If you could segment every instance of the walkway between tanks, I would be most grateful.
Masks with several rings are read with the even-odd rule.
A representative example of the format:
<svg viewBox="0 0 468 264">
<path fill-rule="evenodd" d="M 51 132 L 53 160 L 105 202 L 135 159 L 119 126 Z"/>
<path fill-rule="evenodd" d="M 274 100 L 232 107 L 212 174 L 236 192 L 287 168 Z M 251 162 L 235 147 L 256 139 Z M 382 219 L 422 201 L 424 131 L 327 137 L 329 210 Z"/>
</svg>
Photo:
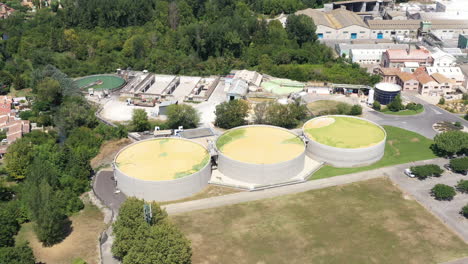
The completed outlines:
<svg viewBox="0 0 468 264">
<path fill-rule="evenodd" d="M 390 173 L 395 171 L 395 169 L 403 169 L 411 166 L 436 162 L 441 162 L 443 159 L 438 158 L 430 160 L 414 162 L 376 169 L 357 173 L 310 181 L 303 183 L 268 189 L 264 190 L 249 192 L 242 192 L 221 196 L 185 202 L 181 203 L 171 204 L 164 206 L 168 214 L 173 215 L 192 211 L 212 208 L 252 201 L 275 197 L 278 196 L 303 192 L 311 190 L 352 183 L 390 175 Z"/>
</svg>

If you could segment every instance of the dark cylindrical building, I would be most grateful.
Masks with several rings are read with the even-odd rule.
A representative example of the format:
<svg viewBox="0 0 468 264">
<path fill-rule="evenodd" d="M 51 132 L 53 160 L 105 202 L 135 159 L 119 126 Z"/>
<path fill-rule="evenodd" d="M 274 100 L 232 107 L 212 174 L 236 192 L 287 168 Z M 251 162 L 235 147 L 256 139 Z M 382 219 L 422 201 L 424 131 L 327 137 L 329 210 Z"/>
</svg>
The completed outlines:
<svg viewBox="0 0 468 264">
<path fill-rule="evenodd" d="M 384 83 L 380 82 L 382 83 L 378 83 L 375 85 L 374 100 L 379 102 L 380 104 L 385 105 L 389 104 L 400 92 L 401 90 L 401 86 L 391 83 Z"/>
</svg>

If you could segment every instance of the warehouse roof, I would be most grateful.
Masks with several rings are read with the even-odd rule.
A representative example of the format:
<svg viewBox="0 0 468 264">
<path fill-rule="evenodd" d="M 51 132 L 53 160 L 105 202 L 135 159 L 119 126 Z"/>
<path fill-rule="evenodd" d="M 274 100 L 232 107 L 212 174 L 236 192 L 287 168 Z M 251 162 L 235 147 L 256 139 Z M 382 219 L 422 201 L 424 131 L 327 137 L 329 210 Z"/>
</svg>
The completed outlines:
<svg viewBox="0 0 468 264">
<path fill-rule="evenodd" d="M 296 12 L 296 16 L 302 14 L 311 17 L 316 25 L 320 25 L 325 26 L 336 29 L 339 29 L 355 25 L 367 28 L 367 26 L 364 22 L 358 15 L 353 12 L 347 10 L 341 9 L 336 9 L 332 11 L 328 12 L 324 12 L 309 8 Z"/>
<path fill-rule="evenodd" d="M 400 29 L 417 30 L 420 26 L 420 20 L 368 20 L 367 23 L 370 29 L 376 30 L 395 29 Z"/>
<path fill-rule="evenodd" d="M 451 79 L 446 77 L 442 74 L 438 73 L 435 73 L 430 76 L 437 81 L 439 83 L 456 83 L 455 81 Z"/>
<path fill-rule="evenodd" d="M 431 20 L 431 29 L 468 29 L 468 20 Z"/>
<path fill-rule="evenodd" d="M 248 86 L 247 82 L 241 79 L 233 79 L 229 89 L 228 94 L 235 94 L 239 95 L 244 96 L 247 94 L 248 90 Z"/>
</svg>

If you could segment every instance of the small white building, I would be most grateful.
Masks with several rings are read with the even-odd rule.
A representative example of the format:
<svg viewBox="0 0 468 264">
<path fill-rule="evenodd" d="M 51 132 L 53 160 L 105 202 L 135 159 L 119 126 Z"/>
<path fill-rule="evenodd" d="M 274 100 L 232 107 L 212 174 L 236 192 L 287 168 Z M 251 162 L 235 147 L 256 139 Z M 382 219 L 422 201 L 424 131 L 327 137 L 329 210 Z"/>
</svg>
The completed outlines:
<svg viewBox="0 0 468 264">
<path fill-rule="evenodd" d="M 452 55 L 446 52 L 445 52 L 438 48 L 435 48 L 433 53 L 432 54 L 433 60 L 434 58 L 433 65 L 433 66 L 440 67 L 448 67 L 455 66 L 456 64 L 456 58 Z"/>
<path fill-rule="evenodd" d="M 241 79 L 238 79 L 234 78 L 231 84 L 227 93 L 227 101 L 233 101 L 231 100 L 241 99 L 245 98 L 246 95 L 249 87 L 247 82 Z"/>
<path fill-rule="evenodd" d="M 350 52 L 350 59 L 351 57 L 353 63 L 364 64 L 380 64 L 382 58 L 382 54 L 387 50 L 385 49 L 351 49 Z"/>
</svg>

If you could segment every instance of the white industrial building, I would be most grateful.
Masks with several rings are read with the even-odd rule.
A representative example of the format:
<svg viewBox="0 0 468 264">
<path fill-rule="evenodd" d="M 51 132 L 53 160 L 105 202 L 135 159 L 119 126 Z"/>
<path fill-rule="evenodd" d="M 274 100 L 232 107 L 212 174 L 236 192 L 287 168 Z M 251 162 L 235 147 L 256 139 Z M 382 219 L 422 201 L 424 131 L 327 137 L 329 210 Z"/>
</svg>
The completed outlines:
<svg viewBox="0 0 468 264">
<path fill-rule="evenodd" d="M 433 66 L 444 67 L 448 67 L 455 66 L 456 64 L 456 58 L 452 55 L 446 52 L 445 52 L 438 48 L 435 48 L 431 56 L 432 56 L 434 60 L 433 62 Z"/>
<path fill-rule="evenodd" d="M 325 39 L 323 40 L 332 39 L 369 39 L 369 28 L 360 17 L 356 13 L 342 9 L 337 9 L 328 12 L 324 12 L 310 8 L 296 12 L 296 16 L 302 14 L 311 17 L 316 25 L 317 26 L 316 33 L 319 39 Z"/>
<path fill-rule="evenodd" d="M 426 70 L 429 75 L 431 75 L 435 73 L 439 73 L 450 79 L 455 80 L 456 84 L 460 86 L 463 86 L 465 79 L 465 77 L 460 67 L 426 67 Z"/>
<path fill-rule="evenodd" d="M 371 50 L 376 49 L 380 50 L 395 49 L 408 49 L 409 45 L 408 44 L 386 43 L 375 43 L 374 41 L 371 43 L 362 44 L 364 43 L 355 44 L 341 43 L 335 45 L 335 49 L 336 51 L 340 56 L 341 57 L 345 57 L 349 58 L 350 56 L 350 52 L 352 49 L 365 50 Z"/>
<path fill-rule="evenodd" d="M 382 54 L 387 50 L 385 49 L 351 49 L 350 52 L 350 59 L 351 57 L 353 63 L 364 64 L 378 64 L 380 63 L 382 58 Z"/>
</svg>

